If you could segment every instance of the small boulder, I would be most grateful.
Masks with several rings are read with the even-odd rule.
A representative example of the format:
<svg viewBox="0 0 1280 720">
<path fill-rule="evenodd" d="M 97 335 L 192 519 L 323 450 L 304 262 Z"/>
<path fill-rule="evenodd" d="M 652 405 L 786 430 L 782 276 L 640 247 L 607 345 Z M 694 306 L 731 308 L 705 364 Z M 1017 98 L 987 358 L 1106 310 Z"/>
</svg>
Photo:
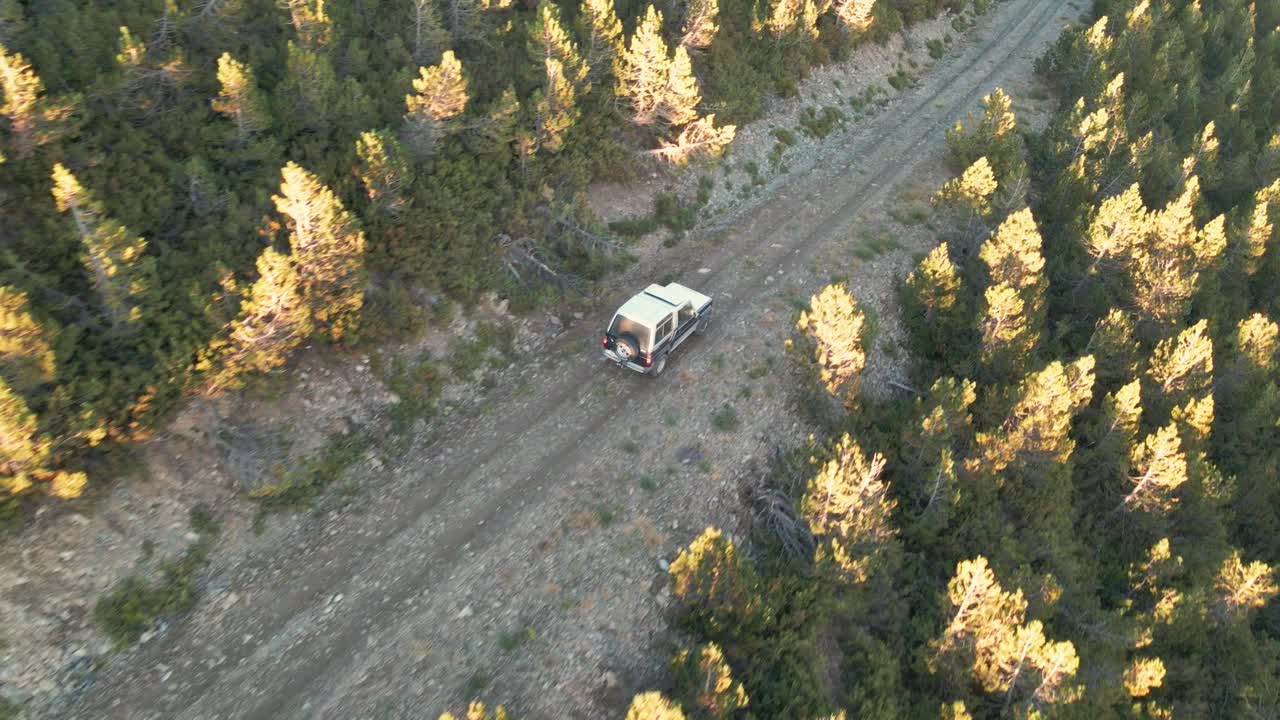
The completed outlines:
<svg viewBox="0 0 1280 720">
<path fill-rule="evenodd" d="M 602 683 L 606 689 L 614 689 L 620 686 L 620 682 L 615 672 L 610 671 L 606 671 L 601 678 Z"/>
</svg>

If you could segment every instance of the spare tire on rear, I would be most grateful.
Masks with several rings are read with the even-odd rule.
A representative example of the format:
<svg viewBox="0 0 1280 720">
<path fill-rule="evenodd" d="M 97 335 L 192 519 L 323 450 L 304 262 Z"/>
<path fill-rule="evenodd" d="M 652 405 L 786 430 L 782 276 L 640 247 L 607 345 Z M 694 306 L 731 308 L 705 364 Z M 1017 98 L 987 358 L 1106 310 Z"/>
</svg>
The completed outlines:
<svg viewBox="0 0 1280 720">
<path fill-rule="evenodd" d="M 632 361 L 638 359 L 639 353 L 638 342 L 634 335 L 628 333 L 624 333 L 617 338 L 615 342 L 615 352 L 625 361 Z"/>
</svg>

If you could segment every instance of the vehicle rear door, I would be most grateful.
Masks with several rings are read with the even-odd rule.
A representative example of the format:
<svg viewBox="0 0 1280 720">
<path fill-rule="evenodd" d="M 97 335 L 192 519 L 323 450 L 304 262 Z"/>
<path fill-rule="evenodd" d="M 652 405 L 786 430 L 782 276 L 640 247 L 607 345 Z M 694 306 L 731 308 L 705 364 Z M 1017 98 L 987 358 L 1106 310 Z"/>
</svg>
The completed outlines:
<svg viewBox="0 0 1280 720">
<path fill-rule="evenodd" d="M 692 304 L 687 301 L 677 312 L 677 324 L 676 335 L 673 345 L 677 346 L 691 334 L 696 326 L 698 317 L 696 310 L 693 309 Z"/>
<path fill-rule="evenodd" d="M 673 345 L 676 320 L 676 315 L 674 312 L 670 314 L 657 325 L 654 336 L 653 349 L 654 354 L 670 349 Z"/>
</svg>

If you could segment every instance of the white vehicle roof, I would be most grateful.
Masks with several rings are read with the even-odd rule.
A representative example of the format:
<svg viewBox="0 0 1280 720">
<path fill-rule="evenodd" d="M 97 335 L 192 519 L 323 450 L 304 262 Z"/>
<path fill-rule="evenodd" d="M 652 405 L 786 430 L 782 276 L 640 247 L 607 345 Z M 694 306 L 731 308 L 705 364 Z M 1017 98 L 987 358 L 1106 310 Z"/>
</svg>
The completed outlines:
<svg viewBox="0 0 1280 720">
<path fill-rule="evenodd" d="M 695 309 L 700 309 L 712 298 L 676 283 L 671 283 L 665 286 L 652 284 L 623 304 L 618 313 L 634 321 L 650 325 L 655 325 L 668 316 L 674 310 L 688 303 Z"/>
</svg>

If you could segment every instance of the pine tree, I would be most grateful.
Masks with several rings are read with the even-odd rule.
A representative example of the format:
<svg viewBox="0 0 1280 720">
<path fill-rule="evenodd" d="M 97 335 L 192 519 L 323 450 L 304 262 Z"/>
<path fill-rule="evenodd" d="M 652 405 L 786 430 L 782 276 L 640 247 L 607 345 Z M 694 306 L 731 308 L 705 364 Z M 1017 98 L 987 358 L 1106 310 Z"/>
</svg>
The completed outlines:
<svg viewBox="0 0 1280 720">
<path fill-rule="evenodd" d="M 327 44 L 331 35 L 331 23 L 325 8 L 325 0 L 285 0 L 286 7 L 289 11 L 291 22 L 300 41 L 309 48 L 316 48 Z"/>
<path fill-rule="evenodd" d="M 1135 619 L 1142 633 L 1150 634 L 1152 626 L 1169 624 L 1185 599 L 1183 593 L 1174 587 L 1184 584 L 1183 575 L 1185 570 L 1182 557 L 1172 553 L 1168 537 L 1162 537 L 1149 548 L 1143 561 L 1128 565 L 1128 588 L 1125 594 L 1124 606 L 1126 613 Z"/>
<path fill-rule="evenodd" d="M 9 44 L 19 31 L 25 29 L 26 25 L 23 7 L 20 0 L 0 0 L 0 44 Z"/>
<path fill-rule="evenodd" d="M 582 0 L 578 18 L 578 35 L 583 38 L 583 57 L 591 78 L 601 78 L 607 75 L 617 78 L 622 77 L 622 65 L 624 53 L 622 25 L 615 12 L 613 0 Z"/>
<path fill-rule="evenodd" d="M 1097 359 L 1097 377 L 1103 385 L 1112 387 L 1134 376 L 1138 370 L 1137 342 L 1134 338 L 1134 330 L 1132 320 L 1124 311 L 1112 308 L 1096 325 L 1086 350 Z"/>
<path fill-rule="evenodd" d="M 416 94 L 406 95 L 406 131 L 409 143 L 421 158 L 431 154 L 439 140 L 451 127 L 451 121 L 465 113 L 468 102 L 468 89 L 461 63 L 451 50 L 444 53 L 439 64 L 431 67 L 420 68 L 420 76 L 412 82 Z"/>
<path fill-rule="evenodd" d="M 946 671 L 957 686 L 964 687 L 958 672 L 965 670 L 987 693 L 1002 693 L 1005 712 L 1017 702 L 1033 707 L 1075 700 L 1082 690 L 1070 684 L 1080 663 L 1071 642 L 1054 642 L 1045 637 L 1039 620 L 1024 624 L 1027 603 L 1020 590 L 1004 591 L 984 557 L 978 557 L 959 563 L 947 591 L 951 617 L 941 637 L 933 643 L 929 666 L 932 672 Z"/>
<path fill-rule="evenodd" d="M 1020 293 L 1027 293 L 1023 300 L 1029 303 L 1033 302 L 1042 307 L 1032 312 L 1043 313 L 1043 294 L 1047 283 L 1043 275 L 1045 261 L 1042 252 L 1043 242 L 1030 209 L 1024 209 L 1010 215 L 1001 225 L 995 234 L 980 248 L 979 257 L 987 267 L 989 281 L 993 284 L 1008 284 Z"/>
<path fill-rule="evenodd" d="M 119 52 L 116 57 L 116 62 L 126 73 L 137 70 L 142 67 L 147 51 L 145 44 L 133 35 L 127 26 L 122 26 L 118 29 L 120 33 Z"/>
<path fill-rule="evenodd" d="M 987 158 L 982 157 L 969 166 L 960 176 L 947 182 L 931 200 L 956 239 L 951 244 L 951 249 L 961 257 L 968 257 L 973 250 L 973 245 L 977 239 L 985 236 L 989 229 L 986 221 L 994 214 L 992 201 L 999 186 L 995 175 Z"/>
<path fill-rule="evenodd" d="M 974 470 L 1003 476 L 1000 482 L 1008 482 L 1024 474 L 1028 480 L 1052 475 L 1052 471 L 1066 466 L 1075 445 L 1069 434 L 1072 417 L 1091 400 L 1094 381 L 1092 357 L 1086 356 L 1069 365 L 1054 361 L 1040 371 L 1030 374 L 1020 385 L 1017 400 L 997 431 L 977 434 L 978 458 L 974 458 Z"/>
<path fill-rule="evenodd" d="M 1114 285 L 1119 274 L 1123 269 L 1123 262 L 1134 248 L 1140 245 L 1150 231 L 1151 219 L 1144 205 L 1137 182 L 1124 192 L 1106 199 L 1101 204 L 1094 215 L 1085 238 L 1086 249 L 1092 258 L 1088 273 L 1100 275 Z"/>
<path fill-rule="evenodd" d="M 1142 412 L 1141 399 L 1141 384 L 1139 380 L 1133 380 L 1104 398 L 1100 414 L 1085 427 L 1084 436 L 1091 451 L 1084 454 L 1079 475 L 1093 492 L 1093 496 L 1110 496 L 1119 491 L 1115 490 L 1122 483 L 1127 487 L 1131 478 L 1131 453 L 1138 434 Z"/>
<path fill-rule="evenodd" d="M 974 214 L 985 215 L 991 211 L 990 200 L 997 187 L 997 181 L 989 161 L 984 157 L 980 157 L 965 170 L 960 177 L 948 181 L 934 198 L 934 205 L 960 207 L 971 210 Z"/>
<path fill-rule="evenodd" d="M 290 235 L 290 243 L 301 281 L 302 295 L 319 329 L 336 343 L 348 338 L 357 327 L 364 298 L 366 280 L 364 263 L 365 237 L 357 222 L 331 190 L 303 168 L 290 161 L 282 170 L 281 194 L 272 197 L 277 209 L 286 219 Z"/>
<path fill-rule="evenodd" d="M 986 265 L 991 284 L 985 293 L 981 327 L 981 356 L 984 364 L 997 380 L 1006 381 L 1019 376 L 1038 346 L 1045 324 L 1047 282 L 1043 274 L 1045 262 L 1041 252 L 1042 240 L 1029 208 L 1009 216 L 992 237 L 980 248 L 979 257 Z"/>
<path fill-rule="evenodd" d="M 1214 267 L 1226 246 L 1224 218 L 1220 217 L 1210 222 L 1201 230 L 1196 229 L 1194 223 L 1194 209 L 1199 199 L 1199 180 L 1192 175 L 1181 194 L 1151 218 L 1149 231 L 1140 243 L 1131 249 L 1128 264 L 1128 275 L 1133 294 L 1133 301 L 1150 334 L 1162 334 L 1171 326 L 1186 316 L 1192 299 L 1199 288 L 1201 273 Z"/>
<path fill-rule="evenodd" d="M 23 56 L 19 54 L 10 54 L 4 46 L 0 44 L 0 90 L 3 94 L 3 102 L 0 106 L 0 114 L 7 119 L 11 146 L 17 158 L 28 158 L 37 147 L 50 143 L 59 137 L 67 127 L 71 112 L 71 104 L 51 101 L 45 95 L 44 84 Z"/>
<path fill-rule="evenodd" d="M 1240 372 L 1254 382 L 1254 388 L 1275 374 L 1280 356 L 1280 326 L 1260 313 L 1255 313 L 1238 323 L 1235 337 L 1236 353 L 1241 365 Z"/>
<path fill-rule="evenodd" d="M 258 277 L 241 306 L 239 318 L 233 322 L 225 345 L 219 348 L 216 371 L 211 375 L 206 388 L 213 392 L 240 386 L 244 375 L 251 372 L 265 373 L 283 365 L 293 350 L 308 339 L 312 330 L 311 318 L 301 292 L 301 282 L 291 258 L 267 247 L 257 260 Z"/>
<path fill-rule="evenodd" d="M 424 66 L 436 62 L 449 46 L 451 39 L 449 32 L 443 26 L 437 7 L 437 0 L 412 0 L 414 39 L 412 53 L 414 61 Z"/>
<path fill-rule="evenodd" d="M 904 434 L 904 452 L 905 477 L 919 479 L 905 490 L 914 494 L 914 509 L 919 512 L 919 523 L 915 529 L 924 532 L 926 537 L 932 537 L 948 524 L 959 497 L 955 459 L 972 444 L 972 420 L 970 409 L 976 398 L 976 383 L 947 377 L 936 380 L 926 396 L 917 399 L 915 406 L 919 418 L 918 426 Z"/>
<path fill-rule="evenodd" d="M 964 461 L 965 480 L 985 494 L 990 486 L 996 489 L 1007 520 L 1018 539 L 1017 548 L 1039 560 L 1047 561 L 1058 571 L 1070 570 L 1068 555 L 1072 521 L 1072 457 L 1076 443 L 1071 434 L 1073 418 L 1091 401 L 1094 383 L 1093 358 L 1086 356 L 1067 366 L 1056 361 L 1026 377 L 1017 389 L 1013 406 L 998 425 L 989 432 L 977 432 L 975 453 Z M 998 532 L 993 526 L 975 526 L 974 530 L 986 533 Z M 995 537 L 984 535 L 974 541 L 997 542 Z"/>
<path fill-rule="evenodd" d="M 971 115 L 968 121 L 973 129 L 966 129 L 965 125 L 959 122 L 945 134 L 949 164 L 958 172 L 970 166 L 980 158 L 987 158 L 1000 185 L 1007 185 L 1017 178 L 1023 178 L 1026 174 L 1025 162 L 1022 157 L 1022 141 L 1017 132 L 1017 124 L 1010 96 L 999 88 L 982 99 L 984 110 L 983 118 L 975 121 Z"/>
<path fill-rule="evenodd" d="M 66 167 L 59 163 L 53 166 L 53 195 L 58 211 L 70 215 L 84 248 L 82 259 L 109 319 L 117 329 L 136 323 L 142 318 L 142 305 L 147 294 L 157 286 L 153 259 L 145 255 L 146 243 L 142 238 L 132 236 L 127 227 L 106 216 L 105 208 L 90 192 L 86 190 Z"/>
<path fill-rule="evenodd" d="M 736 547 L 719 529 L 708 527 L 685 548 L 681 550 L 669 569 L 674 595 L 700 624 L 714 633 L 732 629 L 748 620 L 756 610 L 758 588 L 754 575 L 739 555 Z"/>
<path fill-rule="evenodd" d="M 1002 283 L 988 288 L 984 294 L 980 331 L 981 337 L 980 358 L 992 379 L 1003 382 L 1015 378 L 1031 360 L 1036 347 L 1039 343 L 1040 335 L 1030 313 L 1017 289 L 1007 284 Z"/>
<path fill-rule="evenodd" d="M 650 691 L 635 696 L 625 716 L 625 720 L 685 720 L 685 716 L 678 706 L 656 691 Z"/>
<path fill-rule="evenodd" d="M 1157 657 L 1151 658 L 1135 658 L 1127 667 L 1124 675 L 1123 682 L 1126 692 L 1133 698 L 1140 698 L 1147 697 L 1152 691 L 1162 686 L 1166 673 L 1165 667 L 1161 659 Z"/>
<path fill-rule="evenodd" d="M 693 74 L 690 57 L 684 46 L 677 46 L 669 68 L 668 83 L 658 110 L 659 117 L 668 125 L 673 127 L 684 125 L 691 122 L 697 118 L 696 106 L 702 101 L 696 79 Z"/>
<path fill-rule="evenodd" d="M 847 31 L 857 34 L 864 33 L 869 30 L 874 20 L 873 12 L 876 0 L 835 0 L 832 7 L 836 17 Z"/>
<path fill-rule="evenodd" d="M 1157 515 L 1168 515 L 1178 503 L 1176 491 L 1188 478 L 1188 468 L 1177 426 L 1172 423 L 1145 438 L 1143 442 L 1132 449 L 1131 464 L 1136 474 L 1130 477 L 1131 488 L 1121 503 L 1121 507 Z"/>
<path fill-rule="evenodd" d="M 822 541 L 818 556 L 818 563 L 829 562 L 836 568 L 843 581 L 851 585 L 866 583 L 875 572 L 893 563 L 899 551 L 893 516 L 897 504 L 889 495 L 888 485 L 881 478 L 886 462 L 884 456 L 867 457 L 846 433 L 836 447 L 834 455 L 809 482 L 801 502 L 801 514 L 808 522 L 811 533 Z"/>
<path fill-rule="evenodd" d="M 1184 182 L 1194 173 L 1202 183 L 1208 182 L 1211 187 L 1217 184 L 1217 179 L 1220 172 L 1218 165 L 1218 156 L 1220 145 L 1216 130 L 1216 123 L 1211 120 L 1204 127 L 1192 147 L 1191 154 L 1183 161 L 1183 174 L 1179 182 Z"/>
<path fill-rule="evenodd" d="M 1234 549 L 1220 567 L 1214 586 L 1217 594 L 1218 607 L 1228 618 L 1241 619 L 1246 617 L 1250 611 L 1261 608 L 1280 593 L 1280 587 L 1277 583 L 1276 574 L 1270 566 L 1260 561 L 1254 561 L 1246 565 L 1243 561 L 1240 551 Z"/>
<path fill-rule="evenodd" d="M 1148 397 L 1159 400 L 1162 407 L 1182 405 L 1189 400 L 1204 397 L 1211 391 L 1214 367 L 1213 344 L 1208 331 L 1208 320 L 1202 320 L 1172 338 L 1168 338 L 1157 344 L 1150 358 L 1147 374 L 1152 387 Z"/>
<path fill-rule="evenodd" d="M 812 350 L 820 381 L 830 395 L 841 401 L 848 410 L 855 407 L 866 355 L 861 343 L 865 317 L 846 286 L 832 283 L 810 299 L 809 309 L 801 312 L 796 326 L 804 335 Z"/>
<path fill-rule="evenodd" d="M 220 95 L 211 101 L 212 110 L 230 117 L 236 125 L 237 137 L 242 142 L 254 134 L 267 129 L 272 123 L 268 102 L 263 92 L 258 88 L 252 68 L 236 60 L 229 53 L 225 52 L 219 57 L 217 74 L 220 85 Z"/>
<path fill-rule="evenodd" d="M 165 0 L 163 10 L 151 35 L 153 52 L 165 52 L 172 48 L 177 37 L 179 24 L 189 19 L 185 13 L 178 8 L 176 0 Z"/>
<path fill-rule="evenodd" d="M 1125 74 L 1121 72 L 1112 77 L 1100 91 L 1099 97 L 1091 105 L 1086 105 L 1083 97 L 1078 100 L 1071 115 L 1067 118 L 1069 146 L 1063 150 L 1072 163 L 1078 163 L 1083 177 L 1091 178 L 1091 182 L 1114 186 L 1132 169 L 1146 142 L 1131 142 L 1125 121 L 1126 107 L 1124 96 Z"/>
<path fill-rule="evenodd" d="M 510 5 L 509 0 L 505 2 L 487 2 L 483 0 L 442 0 L 441 15 L 452 39 L 452 43 L 455 48 L 466 42 L 483 39 L 486 32 L 486 25 L 483 14 L 490 7 L 504 7 Z"/>
<path fill-rule="evenodd" d="M 1275 222 L 1280 212 L 1280 180 L 1276 180 L 1268 186 L 1255 191 L 1252 210 L 1249 214 L 1249 223 L 1244 234 L 1244 242 L 1240 252 L 1243 256 L 1242 269 L 1247 275 L 1255 275 L 1262 266 L 1264 257 L 1276 244 Z"/>
<path fill-rule="evenodd" d="M 636 125 L 647 126 L 658 120 L 666 99 L 671 80 L 671 64 L 666 43 L 662 36 L 663 15 L 650 5 L 631 38 L 622 62 L 618 82 L 617 95 L 630 105 L 630 118 Z"/>
<path fill-rule="evenodd" d="M 487 115 L 481 126 L 483 136 L 493 142 L 496 146 L 503 147 L 509 146 L 515 139 L 517 134 L 516 126 L 521 108 L 521 104 L 516 94 L 514 87 L 508 86 L 496 102 L 489 107 Z"/>
<path fill-rule="evenodd" d="M 683 47 L 702 50 L 710 47 L 718 31 L 718 17 L 719 11 L 718 0 L 688 0 L 685 4 L 685 12 L 681 27 L 681 37 L 679 45 Z"/>
<path fill-rule="evenodd" d="M 736 135 L 736 126 L 730 125 L 715 127 L 715 114 L 711 114 L 690 122 L 672 141 L 661 141 L 659 148 L 649 152 L 677 165 L 682 165 L 699 158 L 712 158 L 720 156 L 732 142 Z"/>
<path fill-rule="evenodd" d="M 549 0 L 540 0 L 533 20 L 529 23 L 527 49 L 531 64 L 535 67 L 548 66 L 544 87 L 548 88 L 552 85 L 551 72 L 546 60 L 555 59 L 560 66 L 559 74 L 562 80 L 571 83 L 575 91 L 587 92 L 586 82 L 590 69 L 584 61 L 577 45 L 564 27 L 558 6 Z"/>
<path fill-rule="evenodd" d="M 32 316 L 27 296 L 16 288 L 0 286 L 0 376 L 17 392 L 24 393 L 54 380 L 56 369 L 56 359 L 51 344 L 54 334 L 48 330 Z"/>
<path fill-rule="evenodd" d="M 551 57 L 545 59 L 546 71 L 546 83 L 545 90 L 536 90 L 531 99 L 535 114 L 536 124 L 536 138 L 539 146 L 551 153 L 557 153 L 563 148 L 565 133 L 577 123 L 580 114 L 576 104 L 576 95 L 573 83 L 565 76 L 560 61 Z"/>
<path fill-rule="evenodd" d="M 963 367 L 966 346 L 965 334 L 972 321 L 972 308 L 964 291 L 959 271 L 951 259 L 949 246 L 943 242 L 927 254 L 906 278 L 901 291 L 902 315 L 911 335 L 914 357 L 945 367 Z"/>
<path fill-rule="evenodd" d="M 29 489 L 34 483 L 31 470 L 39 467 L 49 452 L 48 440 L 38 434 L 37 419 L 21 396 L 14 392 L 4 378 L 0 377 L 0 481 L 10 493 L 15 494 Z"/>
<path fill-rule="evenodd" d="M 818 34 L 816 25 L 819 12 L 813 0 L 769 0 L 770 4 L 767 17 L 755 20 L 754 25 L 755 32 L 766 32 L 774 40 L 775 44 L 793 43 L 816 40 Z"/>
<path fill-rule="evenodd" d="M 79 496 L 88 481 L 84 474 L 51 469 L 53 444 L 48 437 L 40 432 L 36 415 L 32 413 L 24 399 L 11 388 L 4 378 L 0 376 L 0 488 L 14 495 L 29 491 L 39 481 L 48 493 L 58 498 L 73 498 Z"/>
<path fill-rule="evenodd" d="M 219 179 L 210 166 L 202 157 L 189 158 L 182 168 L 186 179 L 187 196 L 193 210 L 197 216 L 205 216 L 226 207 L 229 194 L 220 186 Z"/>
<path fill-rule="evenodd" d="M 673 668 L 679 695 L 687 706 L 692 708 L 707 720 L 730 720 L 748 707 L 748 697 L 741 683 L 734 680 L 731 669 L 720 647 L 714 643 L 709 643 L 692 650 L 684 649 L 678 652 L 673 661 Z"/>
<path fill-rule="evenodd" d="M 307 46 L 288 41 L 285 77 L 278 87 L 278 92 L 282 93 L 284 106 L 291 110 L 291 120 L 303 127 L 317 129 L 326 128 L 339 107 L 340 85 L 336 74 L 328 58 Z M 285 122 L 285 116 L 280 116 L 281 121 Z"/>
<path fill-rule="evenodd" d="M 355 144 L 358 160 L 357 175 L 365 189 L 370 205 L 370 213 L 375 216 L 382 213 L 398 215 L 406 211 L 412 204 L 410 193 L 414 183 L 414 170 L 401 144 L 389 130 L 364 131 Z"/>
</svg>

